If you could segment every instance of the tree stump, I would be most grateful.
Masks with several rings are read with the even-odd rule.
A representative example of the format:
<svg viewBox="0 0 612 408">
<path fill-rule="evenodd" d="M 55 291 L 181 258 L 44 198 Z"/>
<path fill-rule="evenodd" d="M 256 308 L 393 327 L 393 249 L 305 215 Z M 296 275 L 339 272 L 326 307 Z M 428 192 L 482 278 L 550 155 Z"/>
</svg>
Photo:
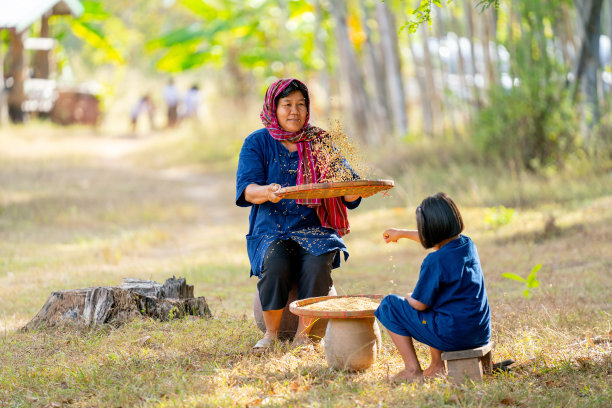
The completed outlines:
<svg viewBox="0 0 612 408">
<path fill-rule="evenodd" d="M 209 317 L 211 312 L 204 297 L 193 298 L 193 285 L 187 285 L 185 279 L 172 277 L 166 281 L 163 285 L 156 282 L 130 278 L 124 278 L 121 285 L 114 287 L 98 287 L 52 292 L 49 298 L 37 314 L 22 330 L 35 330 L 40 328 L 67 325 L 73 325 L 87 327 L 93 327 L 103 324 L 119 325 L 138 317 L 145 316 L 165 321 L 186 316 Z"/>
</svg>

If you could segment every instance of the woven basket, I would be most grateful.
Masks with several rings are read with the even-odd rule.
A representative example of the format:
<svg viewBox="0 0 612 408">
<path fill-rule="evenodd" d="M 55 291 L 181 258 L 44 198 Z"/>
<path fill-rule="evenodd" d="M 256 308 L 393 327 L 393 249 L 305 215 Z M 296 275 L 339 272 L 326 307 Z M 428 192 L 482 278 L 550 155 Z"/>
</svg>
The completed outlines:
<svg viewBox="0 0 612 408">
<path fill-rule="evenodd" d="M 318 199 L 336 197 L 350 195 L 359 195 L 363 197 L 367 197 L 375 194 L 379 192 L 391 189 L 394 185 L 393 180 L 353 180 L 355 181 L 341 182 L 314 183 L 282 188 L 275 193 L 283 199 Z"/>
<path fill-rule="evenodd" d="M 333 318 L 352 318 L 373 317 L 375 309 L 351 310 L 352 311 L 340 310 L 315 310 L 305 309 L 304 306 L 330 299 L 337 298 L 360 297 L 364 297 L 372 299 L 382 299 L 385 295 L 354 295 L 332 296 L 326 296 L 309 298 L 292 302 L 289 308 L 292 313 L 299 316 L 310 317 Z"/>
</svg>

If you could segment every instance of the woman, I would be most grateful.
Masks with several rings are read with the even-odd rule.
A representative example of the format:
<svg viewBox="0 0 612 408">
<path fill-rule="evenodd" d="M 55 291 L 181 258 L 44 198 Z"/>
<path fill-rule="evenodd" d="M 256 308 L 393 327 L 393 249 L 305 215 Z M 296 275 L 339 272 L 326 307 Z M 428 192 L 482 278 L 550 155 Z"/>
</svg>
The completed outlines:
<svg viewBox="0 0 612 408">
<path fill-rule="evenodd" d="M 260 116 L 265 127 L 253 133 L 246 138 L 241 151 L 237 172 L 236 204 L 243 207 L 252 206 L 249 221 L 249 231 L 247 237 L 247 249 L 251 265 L 251 275 L 259 277 L 258 286 L 266 332 L 264 336 L 254 347 L 254 351 L 262 351 L 271 347 L 277 339 L 282 313 L 288 299 L 289 292 L 294 282 L 298 284 L 298 299 L 327 295 L 333 283 L 330 270 L 340 266 L 340 251 L 346 260 L 349 254 L 341 236 L 349 232 L 349 226 L 346 208 L 353 209 L 359 205 L 361 199 L 358 195 L 327 199 L 283 200 L 275 193 L 282 187 L 319 182 L 320 178 L 316 145 L 325 132 L 309 124 L 309 97 L 306 85 L 295 79 L 281 79 L 272 84 L 267 90 L 263 109 Z M 293 345 L 307 344 L 311 320 L 307 319 L 300 319 Z"/>
</svg>

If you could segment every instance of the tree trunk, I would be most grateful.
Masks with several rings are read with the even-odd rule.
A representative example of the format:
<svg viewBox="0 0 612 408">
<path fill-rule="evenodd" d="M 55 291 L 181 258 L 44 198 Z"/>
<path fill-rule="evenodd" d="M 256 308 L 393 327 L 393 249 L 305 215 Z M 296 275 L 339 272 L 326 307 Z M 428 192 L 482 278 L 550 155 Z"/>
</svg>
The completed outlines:
<svg viewBox="0 0 612 408">
<path fill-rule="evenodd" d="M 330 65 L 327 63 L 328 59 L 328 47 L 324 37 L 325 33 L 324 29 L 321 23 L 325 18 L 323 9 L 321 5 L 321 1 L 317 0 L 315 3 L 316 14 L 315 25 L 315 32 L 314 30 L 316 52 L 321 60 L 326 62 L 323 67 L 319 71 L 319 84 L 324 92 L 323 99 L 319 104 L 324 112 L 326 112 L 326 116 L 330 116 L 330 106 L 329 102 L 331 93 L 330 74 L 329 76 Z"/>
<path fill-rule="evenodd" d="M 363 88 L 364 78 L 349 37 L 345 4 L 343 0 L 330 0 L 331 10 L 334 17 L 336 29 L 336 39 L 339 53 L 341 69 L 346 80 L 349 89 L 351 105 L 351 119 L 352 117 L 351 129 L 354 135 L 359 139 L 369 144 L 374 144 L 376 141 L 375 136 L 370 130 L 368 119 L 368 102 Z"/>
<path fill-rule="evenodd" d="M 472 10 L 472 6 L 470 0 L 464 0 L 464 6 L 466 18 L 467 37 L 469 41 L 469 46 L 471 65 L 472 85 L 473 99 L 475 106 L 479 108 L 481 106 L 480 95 L 480 91 L 477 84 L 476 78 L 479 72 L 474 49 L 474 27 Z"/>
<path fill-rule="evenodd" d="M 471 98 L 469 97 L 470 91 L 466 83 L 466 62 L 462 50 L 459 23 L 457 19 L 452 12 L 449 12 L 452 29 L 456 35 L 454 39 L 456 43 L 458 60 L 457 63 L 457 69 L 459 89 L 459 93 L 460 109 L 463 113 L 461 118 L 467 123 L 471 122 L 471 107 L 469 103 Z"/>
<path fill-rule="evenodd" d="M 422 127 L 424 132 L 427 136 L 432 137 L 434 132 L 433 125 L 433 116 L 431 99 L 429 96 L 425 76 L 425 70 L 422 65 L 422 61 L 417 57 L 412 39 L 411 34 L 407 34 L 407 39 L 410 51 L 412 56 L 417 82 L 419 89 L 419 98 L 421 102 L 422 115 Z"/>
<path fill-rule="evenodd" d="M 379 2 L 376 6 L 378 24 L 380 35 L 387 81 L 387 86 L 391 109 L 394 133 L 397 136 L 405 136 L 408 131 L 408 125 L 406 103 L 401 68 L 401 63 L 397 41 L 396 27 L 396 23 L 388 8 L 387 3 Z"/>
<path fill-rule="evenodd" d="M 576 6 L 582 29 L 580 31 L 581 40 L 580 50 L 576 64 L 574 79 L 575 77 L 574 99 L 576 99 L 583 75 L 586 78 L 583 87 L 593 119 L 592 124 L 598 124 L 600 119 L 601 113 L 599 108 L 598 87 L 598 71 L 600 66 L 599 53 L 599 39 L 601 31 L 601 21 L 600 17 L 603 3 L 603 0 L 586 0 L 584 7 Z"/>
<path fill-rule="evenodd" d="M 612 0 L 608 0 L 607 4 L 608 18 L 608 22 L 607 26 L 608 30 L 607 32 L 608 38 L 609 36 L 612 41 Z M 612 61 L 610 63 L 612 66 Z"/>
<path fill-rule="evenodd" d="M 569 26 L 567 21 L 568 19 L 568 13 L 566 4 L 562 4 L 560 10 L 558 10 L 558 18 L 555 18 L 553 30 L 554 28 L 555 37 L 558 41 L 558 46 L 561 51 L 563 57 L 564 65 L 571 68 L 572 62 L 572 58 L 568 51 L 569 44 L 572 42 L 572 38 L 573 32 L 568 29 Z"/>
<path fill-rule="evenodd" d="M 48 79 L 50 75 L 50 60 L 51 50 L 39 50 L 35 52 L 33 60 L 33 77 L 36 78 Z M 40 38 L 49 38 L 50 34 L 49 25 L 49 17 L 46 13 L 41 20 L 41 25 Z"/>
<path fill-rule="evenodd" d="M 15 29 L 9 30 L 10 36 L 10 74 L 13 81 L 8 98 L 8 102 L 9 116 L 12 122 L 17 123 L 23 123 L 25 116 L 21 106 L 25 100 L 24 83 L 25 76 L 24 67 L 24 52 L 23 33 L 17 33 Z"/>
<path fill-rule="evenodd" d="M 381 48 L 375 46 L 371 29 L 368 23 L 371 15 L 371 8 L 366 5 L 366 0 L 360 0 L 361 12 L 361 23 L 364 29 L 366 35 L 365 50 L 365 64 L 364 68 L 368 82 L 371 97 L 375 102 L 370 104 L 373 116 L 371 123 L 378 137 L 377 144 L 381 141 L 385 135 L 392 133 L 393 129 L 392 115 L 386 85 L 386 80 L 383 65 L 381 61 L 383 58 Z"/>
<path fill-rule="evenodd" d="M 0 41 L 0 125 L 7 121 L 6 100 L 5 84 L 4 75 L 4 46 L 3 41 Z"/>
<path fill-rule="evenodd" d="M 123 280 L 122 284 L 117 287 L 99 287 L 53 292 L 39 312 L 22 330 L 29 330 L 66 325 L 92 327 L 107 324 L 119 325 L 141 316 L 146 316 L 162 320 L 167 320 L 188 315 L 200 317 L 210 317 L 211 313 L 204 297 L 193 298 L 193 285 L 187 285 L 184 278 L 176 279 L 174 277 L 169 279 L 162 285 L 155 282 L 128 278 Z"/>
<path fill-rule="evenodd" d="M 456 139 L 457 133 L 454 118 L 454 103 L 451 95 L 450 98 L 448 93 L 449 87 L 449 67 L 442 61 L 442 57 L 440 51 L 441 42 L 445 35 L 444 23 L 441 12 L 437 9 L 433 9 L 432 12 L 436 21 L 436 36 L 439 42 L 437 57 L 437 61 L 439 62 L 438 70 L 440 80 L 439 81 L 442 90 L 440 100 L 440 114 L 443 130 L 442 134 L 444 134 L 450 129 L 453 133 L 453 135 Z"/>
<path fill-rule="evenodd" d="M 483 19 L 480 23 L 483 55 L 485 71 L 485 89 L 490 89 L 495 83 L 495 77 L 494 64 L 492 59 L 493 57 L 490 47 L 490 27 L 488 22 L 489 18 L 490 8 L 482 14 Z"/>
<path fill-rule="evenodd" d="M 434 77 L 434 68 L 429 47 L 428 34 L 428 29 L 424 23 L 420 26 L 423 49 L 423 58 L 425 82 L 427 90 L 427 97 L 431 106 L 432 122 L 431 127 L 433 134 L 437 133 L 440 126 L 435 126 L 436 122 L 440 122 L 441 116 L 440 101 L 437 90 Z"/>
<path fill-rule="evenodd" d="M 498 50 L 497 29 L 498 15 L 498 11 L 494 6 L 490 6 L 487 11 L 488 18 L 486 18 L 487 31 L 489 43 L 493 42 L 492 55 L 492 78 L 493 84 L 499 84 L 501 76 L 500 73 L 500 60 Z"/>
</svg>

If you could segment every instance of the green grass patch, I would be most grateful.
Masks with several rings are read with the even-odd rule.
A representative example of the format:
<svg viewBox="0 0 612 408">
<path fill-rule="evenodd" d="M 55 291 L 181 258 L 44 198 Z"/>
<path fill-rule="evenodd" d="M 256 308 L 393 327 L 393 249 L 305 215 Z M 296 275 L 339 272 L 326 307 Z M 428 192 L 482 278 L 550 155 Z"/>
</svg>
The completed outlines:
<svg viewBox="0 0 612 408">
<path fill-rule="evenodd" d="M 345 239 L 352 256 L 332 273 L 336 290 L 342 294 L 406 294 L 414 288 L 426 250 L 411 242 L 384 245 L 381 233 L 388 227 L 415 228 L 414 208 L 426 195 L 445 190 L 459 203 L 468 234 L 478 246 L 492 311 L 494 360 L 515 359 L 512 371 L 487 377 L 484 382 L 456 386 L 441 378 L 417 384 L 394 384 L 389 379 L 402 368 L 402 361 L 386 333 L 376 363 L 364 372 L 352 373 L 328 369 L 321 345 L 297 350 L 282 342 L 269 355 L 255 356 L 249 349 L 262 336 L 251 317 L 256 278 L 250 278 L 245 239 L 249 210 L 234 206 L 234 168 L 241 141 L 248 132 L 196 133 L 186 128 L 134 138 L 89 133 L 83 128 L 68 130 L 38 125 L 0 132 L 0 229 L 0 407 L 50 406 L 235 407 L 335 407 L 358 406 L 394 407 L 569 406 L 602 407 L 612 406 L 610 316 L 612 209 L 611 172 L 605 163 L 586 165 L 578 163 L 564 173 L 540 175 L 514 172 L 502 163 L 482 159 L 466 145 L 447 147 L 432 142 L 398 148 L 389 156 L 382 150 L 366 156 L 379 163 L 377 176 L 397 181 L 389 197 L 373 196 L 349 214 L 353 231 Z M 52 291 L 119 284 L 125 276 L 162 281 L 175 274 L 195 286 L 195 296 L 205 296 L 215 317 L 161 322 L 143 319 L 121 326 L 88 330 L 69 328 L 31 332 L 17 331 L 35 315 Z M 539 286 L 530 288 L 530 298 L 524 297 L 525 283 L 501 276 L 507 272 L 526 278 L 537 264 Z M 417 353 L 423 365 L 429 362 L 428 348 L 417 343 Z M 224 144 L 214 140 L 218 134 L 228 135 Z"/>
</svg>

